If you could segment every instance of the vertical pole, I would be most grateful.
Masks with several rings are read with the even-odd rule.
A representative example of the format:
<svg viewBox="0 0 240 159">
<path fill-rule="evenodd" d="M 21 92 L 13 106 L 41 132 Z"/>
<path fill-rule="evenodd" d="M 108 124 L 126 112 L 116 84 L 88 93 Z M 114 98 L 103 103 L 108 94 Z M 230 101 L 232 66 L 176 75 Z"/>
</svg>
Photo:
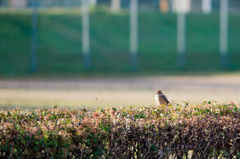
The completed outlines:
<svg viewBox="0 0 240 159">
<path fill-rule="evenodd" d="M 204 14 L 210 14 L 212 10 L 212 4 L 211 0 L 202 0 L 202 10 Z"/>
<path fill-rule="evenodd" d="M 31 35 L 32 33 L 31 42 L 31 71 L 32 73 L 36 73 L 37 69 L 37 19 L 38 21 L 37 16 L 37 0 L 32 0 L 32 28 Z"/>
<path fill-rule="evenodd" d="M 82 29 L 83 27 L 82 34 L 82 50 L 84 58 L 84 68 L 85 70 L 89 70 L 90 68 L 90 57 L 89 53 L 90 55 L 89 39 L 89 9 L 88 0 L 82 0 Z"/>
<path fill-rule="evenodd" d="M 228 64 L 227 60 L 228 46 L 228 0 L 220 0 L 220 48 L 221 60 L 221 64 L 224 69 L 226 69 Z"/>
<path fill-rule="evenodd" d="M 178 60 L 178 66 L 181 70 L 182 69 L 185 67 L 185 51 L 186 53 L 185 46 L 185 13 L 183 0 L 180 0 L 179 6 L 180 5 L 178 10 L 177 11 L 177 50 L 179 55 Z"/>
<path fill-rule="evenodd" d="M 111 0 L 111 9 L 113 12 L 117 12 L 120 11 L 121 7 L 121 0 Z"/>
<path fill-rule="evenodd" d="M 130 0 L 130 51 L 131 55 L 132 65 L 133 70 L 137 70 L 138 68 L 138 56 L 137 58 L 138 50 L 138 0 Z"/>
</svg>

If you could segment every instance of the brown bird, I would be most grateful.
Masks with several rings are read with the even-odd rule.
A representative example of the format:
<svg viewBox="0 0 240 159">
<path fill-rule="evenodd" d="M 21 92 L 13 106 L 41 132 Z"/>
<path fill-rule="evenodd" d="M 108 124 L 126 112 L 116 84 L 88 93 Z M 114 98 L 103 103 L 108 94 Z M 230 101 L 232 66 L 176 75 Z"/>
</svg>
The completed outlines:
<svg viewBox="0 0 240 159">
<path fill-rule="evenodd" d="M 155 92 L 157 93 L 155 96 L 155 100 L 158 105 L 162 105 L 162 104 L 166 105 L 170 103 L 169 102 L 167 98 L 162 92 L 163 91 L 159 90 Z"/>
</svg>

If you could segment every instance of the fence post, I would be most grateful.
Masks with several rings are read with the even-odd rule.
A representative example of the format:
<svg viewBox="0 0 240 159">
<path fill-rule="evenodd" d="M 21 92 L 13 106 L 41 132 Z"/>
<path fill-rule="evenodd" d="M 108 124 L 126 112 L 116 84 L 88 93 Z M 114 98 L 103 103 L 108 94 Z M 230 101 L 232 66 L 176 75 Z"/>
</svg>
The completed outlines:
<svg viewBox="0 0 240 159">
<path fill-rule="evenodd" d="M 120 11 L 121 7 L 121 0 L 111 0 L 111 9 L 113 12 L 117 12 Z"/>
<path fill-rule="evenodd" d="M 130 49 L 132 65 L 133 70 L 137 70 L 138 68 L 138 55 L 137 57 L 138 51 L 138 0 L 130 0 Z"/>
<path fill-rule="evenodd" d="M 220 0 L 220 46 L 221 62 L 222 68 L 226 69 L 228 66 L 227 53 L 228 55 L 228 0 Z"/>
<path fill-rule="evenodd" d="M 88 0 L 82 0 L 82 50 L 84 58 L 84 68 L 85 70 L 89 70 L 90 68 L 90 55 L 89 55 L 90 53 L 89 40 L 90 42 L 89 37 L 89 5 Z"/>
<path fill-rule="evenodd" d="M 210 14 L 212 10 L 212 4 L 211 0 L 202 0 L 202 10 L 204 14 Z"/>
<path fill-rule="evenodd" d="M 37 12 L 37 0 L 32 0 L 32 26 L 31 37 L 32 35 L 31 40 L 31 71 L 32 73 L 36 73 L 37 71 L 37 24 L 38 26 L 37 21 L 38 21 Z"/>
<path fill-rule="evenodd" d="M 185 51 L 186 53 L 185 44 L 185 14 L 186 10 L 185 12 L 185 7 L 183 1 L 184 0 L 180 0 L 179 6 L 180 5 L 178 10 L 177 11 L 177 46 L 178 56 L 179 54 L 178 59 L 178 66 L 181 70 L 182 69 L 185 67 Z"/>
</svg>

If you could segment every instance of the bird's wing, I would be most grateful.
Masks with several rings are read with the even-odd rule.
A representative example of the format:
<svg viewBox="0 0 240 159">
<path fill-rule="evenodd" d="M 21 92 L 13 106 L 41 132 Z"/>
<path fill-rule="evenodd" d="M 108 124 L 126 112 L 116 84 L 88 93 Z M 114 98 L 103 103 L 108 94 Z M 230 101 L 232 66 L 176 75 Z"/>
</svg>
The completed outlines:
<svg viewBox="0 0 240 159">
<path fill-rule="evenodd" d="M 161 96 L 164 100 L 165 101 L 168 103 L 170 103 L 167 98 L 163 93 Z"/>
</svg>

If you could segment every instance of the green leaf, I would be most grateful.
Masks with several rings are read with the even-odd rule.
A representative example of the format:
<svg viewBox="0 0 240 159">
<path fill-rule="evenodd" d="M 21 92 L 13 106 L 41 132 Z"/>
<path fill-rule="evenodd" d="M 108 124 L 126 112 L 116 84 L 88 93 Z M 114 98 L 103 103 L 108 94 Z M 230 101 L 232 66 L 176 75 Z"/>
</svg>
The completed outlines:
<svg viewBox="0 0 240 159">
<path fill-rule="evenodd" d="M 96 144 L 98 141 L 98 139 L 94 138 L 93 140 Z"/>
<path fill-rule="evenodd" d="M 97 156 L 100 154 L 100 150 L 98 149 L 97 149 L 94 154 Z"/>
<path fill-rule="evenodd" d="M 64 120 L 67 122 L 65 123 L 69 123 L 72 122 L 68 119 Z"/>
<path fill-rule="evenodd" d="M 117 109 L 112 107 L 112 110 L 117 111 Z"/>
</svg>

